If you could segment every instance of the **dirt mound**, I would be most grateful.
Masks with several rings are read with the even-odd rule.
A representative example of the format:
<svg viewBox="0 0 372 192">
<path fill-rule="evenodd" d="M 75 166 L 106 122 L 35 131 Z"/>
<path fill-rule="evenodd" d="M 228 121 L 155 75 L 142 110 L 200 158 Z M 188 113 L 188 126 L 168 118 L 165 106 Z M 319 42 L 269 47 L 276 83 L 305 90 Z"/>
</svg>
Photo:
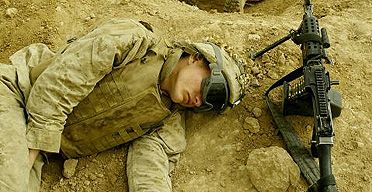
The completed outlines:
<svg viewBox="0 0 372 192">
<path fill-rule="evenodd" d="M 287 34 L 290 29 L 297 28 L 302 17 L 302 1 L 291 0 L 284 2 L 272 0 L 267 0 L 245 7 L 245 13 L 224 13 L 211 10 L 220 7 L 203 10 L 176 0 L 112 0 L 80 1 L 74 0 L 30 1 L 0 0 L 0 54 L 0 62 L 7 62 L 7 58 L 15 51 L 31 43 L 42 42 L 55 50 L 66 43 L 69 38 L 81 36 L 94 26 L 112 17 L 127 17 L 143 20 L 152 24 L 157 32 L 172 40 L 186 39 L 192 41 L 212 40 L 237 53 L 247 64 L 250 80 L 248 94 L 242 104 L 233 110 L 218 116 L 214 114 L 188 114 L 187 131 L 188 147 L 172 177 L 173 181 L 174 191 L 256 191 L 247 175 L 246 161 L 251 151 L 258 148 L 273 146 L 284 147 L 283 141 L 276 133 L 274 123 L 262 97 L 263 92 L 277 79 L 299 66 L 300 50 L 290 41 L 271 51 L 256 63 L 249 59 L 249 52 L 260 49 Z M 333 150 L 333 168 L 340 191 L 372 191 L 372 179 L 369 174 L 372 170 L 372 157 L 370 153 L 372 149 L 372 107 L 368 101 L 372 96 L 372 55 L 372 18 L 370 14 L 372 7 L 370 0 L 330 0 L 328 1 L 314 1 L 316 14 L 320 19 L 320 25 L 327 28 L 331 43 L 329 54 L 334 61 L 335 66 L 327 66 L 332 78 L 340 80 L 341 84 L 337 88 L 343 94 L 344 108 L 340 117 L 333 121 L 336 134 Z M 63 162 L 59 156 L 51 156 L 49 164 L 44 167 L 42 191 L 127 191 L 125 170 L 126 152 L 126 145 L 96 155 L 80 159 L 74 176 L 68 179 L 62 176 Z M 289 117 L 305 144 L 310 138 L 312 118 Z M 259 128 L 252 132 L 244 126 L 247 116 L 258 120 Z M 306 183 L 302 180 L 297 187 L 297 191 L 306 191 Z"/>
</svg>

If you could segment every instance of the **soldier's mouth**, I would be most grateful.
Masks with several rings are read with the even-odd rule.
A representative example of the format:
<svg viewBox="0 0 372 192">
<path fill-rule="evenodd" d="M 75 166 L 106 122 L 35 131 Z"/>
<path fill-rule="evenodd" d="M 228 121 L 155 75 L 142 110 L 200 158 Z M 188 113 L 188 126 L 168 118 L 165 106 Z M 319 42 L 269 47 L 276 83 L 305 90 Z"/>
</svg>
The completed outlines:
<svg viewBox="0 0 372 192">
<path fill-rule="evenodd" d="M 185 104 L 190 105 L 190 95 L 188 92 L 185 98 Z"/>
</svg>

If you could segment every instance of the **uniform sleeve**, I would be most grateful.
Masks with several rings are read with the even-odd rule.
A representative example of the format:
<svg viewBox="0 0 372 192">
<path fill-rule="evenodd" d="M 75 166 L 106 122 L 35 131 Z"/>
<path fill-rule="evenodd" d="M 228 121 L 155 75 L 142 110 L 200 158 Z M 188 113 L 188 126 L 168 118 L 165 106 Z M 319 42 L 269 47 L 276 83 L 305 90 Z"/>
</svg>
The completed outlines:
<svg viewBox="0 0 372 192">
<path fill-rule="evenodd" d="M 184 151 L 186 147 L 185 128 L 184 114 L 174 113 L 171 117 L 164 122 L 164 126 L 158 130 L 140 137 L 132 142 L 129 147 L 127 161 L 127 172 L 129 192 L 144 191 L 153 191 L 172 192 L 172 187 L 171 180 L 169 176 L 180 157 L 180 153 Z"/>
<path fill-rule="evenodd" d="M 47 69 L 37 78 L 31 90 L 27 103 L 28 121 L 27 140 L 29 148 L 50 152 L 59 152 L 62 133 L 67 116 L 77 104 L 81 101 L 92 91 L 94 87 L 105 75 L 109 73 L 115 68 L 122 67 L 132 61 L 143 57 L 146 53 L 147 49 L 153 45 L 157 40 L 154 34 L 139 23 L 131 20 L 112 20 L 71 44 L 59 54 L 55 55 Z"/>
</svg>

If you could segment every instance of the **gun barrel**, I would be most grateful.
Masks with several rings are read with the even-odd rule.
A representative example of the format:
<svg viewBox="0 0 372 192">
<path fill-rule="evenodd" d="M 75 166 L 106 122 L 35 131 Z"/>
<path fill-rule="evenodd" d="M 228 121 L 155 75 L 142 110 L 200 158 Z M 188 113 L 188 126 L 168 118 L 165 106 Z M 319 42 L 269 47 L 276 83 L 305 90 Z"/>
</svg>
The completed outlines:
<svg viewBox="0 0 372 192">
<path fill-rule="evenodd" d="M 312 16 L 313 12 L 313 6 L 311 2 L 311 0 L 305 0 L 303 7 L 304 7 L 304 11 L 306 15 Z"/>
<path fill-rule="evenodd" d="M 332 174 L 331 163 L 331 145 L 319 145 L 319 154 L 320 152 L 319 158 L 319 162 L 321 178 L 323 176 L 327 176 Z"/>
</svg>

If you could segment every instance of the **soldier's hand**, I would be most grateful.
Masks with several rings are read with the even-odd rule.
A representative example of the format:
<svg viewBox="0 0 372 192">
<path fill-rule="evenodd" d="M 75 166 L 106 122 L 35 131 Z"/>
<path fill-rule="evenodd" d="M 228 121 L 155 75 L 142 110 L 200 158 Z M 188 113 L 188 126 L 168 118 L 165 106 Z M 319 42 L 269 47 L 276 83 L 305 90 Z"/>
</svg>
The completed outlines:
<svg viewBox="0 0 372 192">
<path fill-rule="evenodd" d="M 38 155 L 40 151 L 41 150 L 29 149 L 29 162 L 28 166 L 29 170 L 31 170 L 35 161 L 35 160 Z"/>
</svg>

